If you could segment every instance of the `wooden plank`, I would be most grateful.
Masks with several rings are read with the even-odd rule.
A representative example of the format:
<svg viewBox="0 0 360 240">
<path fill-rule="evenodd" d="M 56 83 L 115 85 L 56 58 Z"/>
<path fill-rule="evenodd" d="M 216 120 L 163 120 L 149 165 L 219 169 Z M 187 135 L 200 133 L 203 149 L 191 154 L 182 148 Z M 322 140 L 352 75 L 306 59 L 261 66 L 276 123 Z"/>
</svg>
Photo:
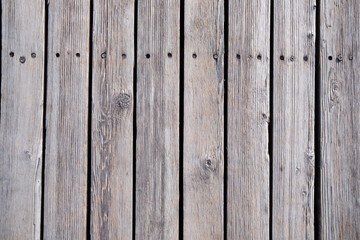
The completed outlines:
<svg viewBox="0 0 360 240">
<path fill-rule="evenodd" d="M 272 203 L 273 207 L 272 225 L 273 229 L 273 239 L 314 239 L 314 233 L 314 123 L 315 79 L 315 31 L 316 9 L 316 0 L 298 0 L 290 1 L 274 0 L 274 55 L 273 62 L 274 66 L 273 79 L 274 83 L 273 92 L 273 195 Z"/>
<path fill-rule="evenodd" d="M 1 35 L 1 75 L 0 142 L 0 239 L 40 239 L 41 191 L 43 122 L 44 72 L 44 48 L 45 38 L 44 34 L 45 28 L 45 1 L 32 1 L 13 0 L 11 1 L 1 1 L 2 16 Z"/>
<path fill-rule="evenodd" d="M 228 72 L 228 180 L 227 214 L 228 239 L 269 239 L 270 201 L 270 183 L 269 144 L 270 94 L 270 1 L 229 1 L 229 49 Z"/>
<path fill-rule="evenodd" d="M 359 160 L 360 134 L 360 94 L 360 71 L 360 48 L 359 44 L 360 36 L 360 2 L 356 0 L 341 1 L 323 0 L 320 7 L 320 29 L 321 33 L 320 42 L 320 86 L 321 136 L 321 217 L 320 239 L 360 239 L 360 164 Z"/>
<path fill-rule="evenodd" d="M 184 160 L 184 239 L 223 239 L 224 222 L 223 217 L 224 193 L 224 0 L 218 0 L 204 1 L 200 0 L 185 1 L 185 50 L 184 59 L 185 65 L 184 72 Z"/>
<path fill-rule="evenodd" d="M 180 51 L 179 46 L 180 34 L 180 0 L 145 0 L 138 1 L 137 60 L 137 95 L 136 118 L 137 129 L 136 138 L 136 239 L 178 239 L 179 233 L 179 108 L 179 88 L 180 84 L 179 67 Z"/>
<path fill-rule="evenodd" d="M 133 83 L 134 53 L 134 0 L 94 0 L 93 61 L 93 81 L 92 97 L 93 101 L 92 118 L 92 148 L 91 213 L 91 239 L 132 239 L 133 177 Z"/>
<path fill-rule="evenodd" d="M 90 0 L 66 0 L 64 1 L 49 1 L 48 72 L 47 82 L 46 145 L 45 168 L 44 211 L 44 239 L 86 239 L 87 178 L 88 158 L 88 133 L 89 53 Z"/>
</svg>

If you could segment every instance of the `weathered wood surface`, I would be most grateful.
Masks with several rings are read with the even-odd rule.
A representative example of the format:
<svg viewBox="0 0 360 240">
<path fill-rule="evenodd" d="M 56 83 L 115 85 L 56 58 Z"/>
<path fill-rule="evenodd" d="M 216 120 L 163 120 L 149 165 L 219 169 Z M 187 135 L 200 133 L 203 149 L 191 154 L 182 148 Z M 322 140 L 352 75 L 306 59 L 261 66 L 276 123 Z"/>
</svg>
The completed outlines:
<svg viewBox="0 0 360 240">
<path fill-rule="evenodd" d="M 180 39 L 180 0 L 145 0 L 138 2 L 137 48 L 137 94 L 136 117 L 137 130 L 136 137 L 136 239 L 178 239 L 179 233 L 179 116 L 180 82 L 179 69 L 180 51 L 179 47 Z"/>
<path fill-rule="evenodd" d="M 273 239 L 314 239 L 314 234 L 314 119 L 315 81 L 315 31 L 316 9 L 316 0 L 298 0 L 290 1 L 274 0 L 274 35 L 273 78 L 274 84 L 273 93 L 273 186 L 272 213 Z"/>
<path fill-rule="evenodd" d="M 92 132 L 91 215 L 91 239 L 132 239 L 133 176 L 133 108 L 134 104 L 133 79 L 134 57 L 134 0 L 125 1 L 95 0 L 94 5 L 93 53 L 92 96 Z"/>
<path fill-rule="evenodd" d="M 44 70 L 44 52 L 45 26 L 44 22 L 45 12 L 44 1 L 31 2 L 18 0 L 1 1 L 2 16 L 1 35 L 1 76 L 0 143 L 0 239 L 40 239 L 41 191 L 43 123 Z"/>
<path fill-rule="evenodd" d="M 229 13 L 228 92 L 228 148 L 228 170 L 227 221 L 228 227 L 227 231 L 228 239 L 269 239 L 270 223 L 270 172 L 269 145 L 270 97 L 270 1 L 249 1 L 229 1 Z"/>
<path fill-rule="evenodd" d="M 320 44 L 320 92 L 321 102 L 320 106 L 321 116 L 321 208 L 321 220 L 320 239 L 360 239 L 360 163 L 359 159 L 360 135 L 360 59 L 360 30 L 360 2 L 356 0 L 343 1 L 323 0 L 320 6 L 320 29 L 321 33 Z"/>
<path fill-rule="evenodd" d="M 67 0 L 65 1 L 49 1 L 48 50 L 47 96 L 46 117 L 46 148 L 45 163 L 44 216 L 44 239 L 86 239 L 87 209 L 88 139 L 89 62 L 89 54 L 90 0 Z"/>
<path fill-rule="evenodd" d="M 1 4 L 0 159 L 0 239 L 41 239 L 64 239 L 267 239 L 360 239 L 360 164 L 359 159 L 360 123 L 360 49 L 360 3 L 356 0 L 276 0 L 272 1 L 176 0 L 50 0 L 46 1 L 4 0 Z M 319 159 L 315 178 L 315 152 Z"/>
<path fill-rule="evenodd" d="M 184 239 L 223 239 L 224 217 L 224 111 L 224 0 L 218 0 L 204 1 L 198 0 L 185 1 L 184 33 L 185 37 L 184 61 L 185 65 L 184 71 L 184 148 L 183 158 L 184 174 Z"/>
</svg>

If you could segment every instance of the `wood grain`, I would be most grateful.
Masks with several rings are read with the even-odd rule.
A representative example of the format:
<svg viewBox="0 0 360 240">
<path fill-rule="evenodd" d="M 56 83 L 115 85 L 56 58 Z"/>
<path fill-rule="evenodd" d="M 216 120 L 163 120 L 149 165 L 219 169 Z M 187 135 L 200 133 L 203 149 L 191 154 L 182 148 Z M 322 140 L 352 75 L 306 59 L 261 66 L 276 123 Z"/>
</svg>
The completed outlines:
<svg viewBox="0 0 360 240">
<path fill-rule="evenodd" d="M 270 1 L 249 1 L 229 1 L 229 26 L 228 103 L 228 191 L 227 199 L 228 239 L 269 239 L 270 221 L 270 181 L 269 146 L 270 94 Z"/>
<path fill-rule="evenodd" d="M 137 56 L 137 95 L 136 118 L 137 129 L 136 138 L 136 239 L 178 239 L 179 233 L 179 108 L 179 90 L 180 82 L 179 69 L 180 51 L 179 47 L 180 33 L 180 2 L 176 0 L 146 0 L 138 1 Z"/>
<path fill-rule="evenodd" d="M 314 239 L 314 132 L 315 68 L 315 36 L 316 0 L 300 0 L 288 1 L 274 0 L 274 38 L 273 79 L 274 83 L 273 92 L 273 182 L 273 214 L 272 218 L 273 232 L 273 239 Z"/>
<path fill-rule="evenodd" d="M 185 1 L 185 49 L 184 60 L 185 64 L 184 81 L 184 151 L 183 155 L 184 177 L 184 239 L 223 239 L 224 218 L 223 214 L 224 196 L 224 1 L 220 0 L 203 1 L 199 0 Z"/>
<path fill-rule="evenodd" d="M 133 105 L 134 98 L 133 87 L 134 50 L 134 1 L 95 0 L 94 5 L 93 58 L 93 81 L 92 98 L 93 102 L 92 115 L 92 144 L 91 217 L 91 239 L 132 239 L 133 177 Z"/>
<path fill-rule="evenodd" d="M 44 48 L 45 38 L 44 33 L 45 1 L 33 1 L 13 0 L 11 1 L 1 1 L 2 16 L 1 35 L 1 76 L 0 143 L 0 239 L 40 239 L 41 193 L 42 154 L 43 150 L 42 144 L 43 140 L 43 109 L 44 87 Z"/>
<path fill-rule="evenodd" d="M 47 80 L 46 135 L 45 176 L 44 205 L 44 239 L 86 239 L 86 229 L 87 215 L 86 211 L 87 201 L 88 139 L 89 61 L 89 54 L 90 0 L 66 0 L 62 1 L 49 1 L 48 70 Z M 79 58 L 75 55 L 79 53 Z"/>
<path fill-rule="evenodd" d="M 360 30 L 360 2 L 355 0 L 342 1 L 322 0 L 320 8 L 320 29 L 321 33 L 320 44 L 320 52 L 321 72 L 320 76 L 321 144 L 321 217 L 320 239 L 360 239 L 360 164 L 359 160 L 360 132 L 360 94 L 360 59 Z"/>
</svg>

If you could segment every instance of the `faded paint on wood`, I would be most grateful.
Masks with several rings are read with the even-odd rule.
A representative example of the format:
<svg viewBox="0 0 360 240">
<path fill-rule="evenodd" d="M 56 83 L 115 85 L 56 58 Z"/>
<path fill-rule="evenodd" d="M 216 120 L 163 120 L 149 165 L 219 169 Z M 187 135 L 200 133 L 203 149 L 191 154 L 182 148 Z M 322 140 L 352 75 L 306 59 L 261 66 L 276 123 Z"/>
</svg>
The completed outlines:
<svg viewBox="0 0 360 240">
<path fill-rule="evenodd" d="M 93 55 L 92 96 L 92 133 L 91 214 L 91 238 L 96 239 L 132 239 L 133 178 L 133 105 L 134 98 L 133 87 L 134 50 L 134 0 L 125 1 L 95 0 L 94 5 Z"/>
<path fill-rule="evenodd" d="M 43 111 L 44 79 L 44 32 L 45 2 L 41 1 L 30 2 L 30 1 L 13 0 L 11 1 L 1 1 L 2 16 L 1 63 L 1 88 L 0 131 L 0 239 L 40 239 L 41 191 L 42 157 Z"/>
<path fill-rule="evenodd" d="M 179 47 L 180 33 L 180 2 L 176 0 L 145 0 L 138 1 L 137 56 L 137 95 L 136 118 L 137 129 L 136 138 L 136 239 L 178 239 L 179 233 L 179 91 L 180 82 L 179 71 L 180 51 Z"/>
<path fill-rule="evenodd" d="M 47 79 L 46 134 L 44 207 L 44 239 L 86 239 L 87 204 L 88 134 L 89 54 L 90 1 L 77 0 L 49 1 L 48 70 Z M 77 52 L 81 55 L 76 56 Z"/>
<path fill-rule="evenodd" d="M 360 163 L 359 159 L 360 135 L 360 81 L 360 59 L 360 31 L 360 2 L 356 0 L 343 1 L 323 0 L 320 7 L 320 29 L 321 33 L 320 44 L 320 91 L 321 103 L 320 107 L 321 115 L 321 198 L 321 218 L 320 239 L 360 239 Z"/>
<path fill-rule="evenodd" d="M 184 177 L 184 239 L 223 239 L 224 217 L 224 127 L 224 1 L 220 0 L 203 1 L 199 0 L 185 1 L 185 26 L 184 30 L 185 38 L 184 60 L 185 64 L 184 73 L 184 151 L 183 155 Z"/>
<path fill-rule="evenodd" d="M 314 132 L 315 68 L 315 38 L 316 0 L 300 0 L 290 1 L 274 0 L 274 55 L 273 62 L 274 66 L 273 79 L 274 83 L 273 94 L 273 188 L 272 210 L 273 239 L 314 239 Z"/>
<path fill-rule="evenodd" d="M 229 18 L 228 101 L 228 182 L 227 209 L 228 239 L 269 239 L 270 223 L 270 181 L 269 146 L 270 94 L 270 1 L 229 1 Z"/>
</svg>

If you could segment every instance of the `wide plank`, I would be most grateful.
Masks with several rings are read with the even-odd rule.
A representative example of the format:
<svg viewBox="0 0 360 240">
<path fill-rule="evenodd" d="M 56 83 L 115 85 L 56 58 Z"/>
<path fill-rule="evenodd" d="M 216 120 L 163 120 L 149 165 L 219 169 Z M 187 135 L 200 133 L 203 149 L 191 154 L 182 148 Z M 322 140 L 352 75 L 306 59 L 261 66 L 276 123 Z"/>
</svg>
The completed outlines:
<svg viewBox="0 0 360 240">
<path fill-rule="evenodd" d="M 183 188 L 184 216 L 184 239 L 224 239 L 224 229 L 224 0 L 194 0 L 185 2 L 184 33 L 185 37 L 184 70 L 184 113 L 183 178 L 184 184 Z"/>
<path fill-rule="evenodd" d="M 360 143 L 360 37 L 360 2 L 356 0 L 341 1 L 329 0 L 322 0 L 320 7 L 320 95 L 321 157 L 320 170 L 321 200 L 320 239 L 360 239 L 360 155 L 359 151 Z"/>
<path fill-rule="evenodd" d="M 273 186 L 272 205 L 272 239 L 314 239 L 314 122 L 315 112 L 314 108 L 315 98 L 315 40 L 316 0 L 296 0 L 292 1 L 274 0 L 274 30 L 273 61 L 273 133 L 272 151 L 273 155 L 273 177 L 272 182 Z"/>
<path fill-rule="evenodd" d="M 133 108 L 134 104 L 133 79 L 134 57 L 134 0 L 94 0 L 93 42 L 92 107 L 92 128 L 91 195 L 91 239 L 132 239 L 133 175 Z"/>
<path fill-rule="evenodd" d="M 137 78 L 136 87 L 137 91 L 136 112 L 136 214 L 136 239 L 146 239 L 167 240 L 178 239 L 179 235 L 179 135 L 180 63 L 180 0 L 144 0 L 138 1 L 137 50 Z"/>
<path fill-rule="evenodd" d="M 48 18 L 48 60 L 47 87 L 46 126 L 45 178 L 44 201 L 44 239 L 86 239 L 87 211 L 88 143 L 88 117 L 89 87 L 89 58 L 90 0 L 66 0 L 62 1 L 49 1 Z"/>
<path fill-rule="evenodd" d="M 229 1 L 229 10 L 228 95 L 228 125 L 227 129 L 228 135 L 228 150 L 227 225 L 227 233 L 228 239 L 269 239 L 270 225 L 270 170 L 269 147 L 270 97 L 270 1 L 259 1 L 248 0 L 244 1 Z"/>
<path fill-rule="evenodd" d="M 41 193 L 41 187 L 43 152 L 43 113 L 44 91 L 44 66 L 45 26 L 45 1 L 34 1 L 13 0 L 9 1 L 1 1 L 1 24 L 1 74 L 0 143 L 0 239 L 40 239 Z"/>
</svg>

